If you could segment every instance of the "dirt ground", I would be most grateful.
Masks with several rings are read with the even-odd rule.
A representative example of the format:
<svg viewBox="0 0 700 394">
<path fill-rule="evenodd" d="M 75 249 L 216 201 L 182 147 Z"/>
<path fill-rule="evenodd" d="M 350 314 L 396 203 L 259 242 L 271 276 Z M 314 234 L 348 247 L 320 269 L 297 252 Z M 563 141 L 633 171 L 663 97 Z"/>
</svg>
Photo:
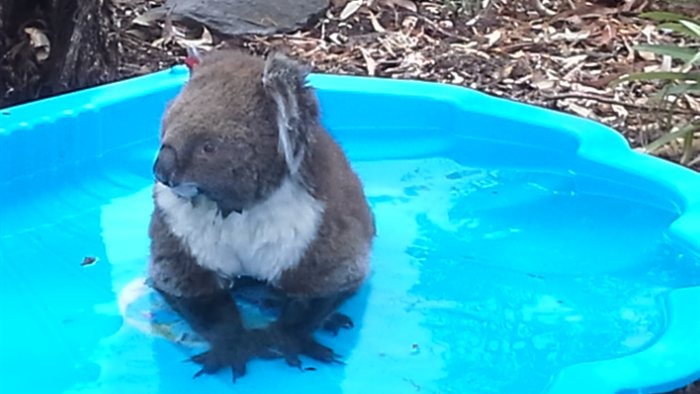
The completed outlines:
<svg viewBox="0 0 700 394">
<path fill-rule="evenodd" d="M 124 76 L 153 71 L 183 60 L 184 46 L 191 45 L 205 49 L 220 46 L 244 47 L 255 53 L 263 53 L 271 47 L 280 46 L 312 63 L 319 72 L 430 80 L 466 86 L 495 95 L 571 113 L 599 121 L 623 133 L 634 147 L 642 148 L 668 130 L 670 123 L 700 118 L 700 103 L 690 96 L 672 109 L 662 110 L 653 98 L 659 87 L 653 83 L 630 83 L 614 86 L 609 85 L 616 78 L 633 71 L 661 70 L 669 66 L 657 56 L 635 52 L 631 47 L 636 44 L 679 42 L 679 38 L 658 32 L 651 22 L 637 16 L 640 12 L 661 9 L 679 10 L 689 14 L 700 14 L 700 3 L 693 0 L 679 3 L 653 0 L 489 0 L 484 8 L 476 5 L 476 0 L 440 0 L 434 1 L 394 0 L 374 0 L 370 6 L 352 7 L 353 0 L 334 0 L 331 9 L 307 28 L 293 33 L 268 37 L 253 36 L 222 40 L 200 26 L 185 25 L 168 20 L 167 15 L 153 15 L 146 12 L 160 4 L 161 0 L 122 0 L 119 10 L 123 48 L 121 71 Z M 674 141 L 656 153 L 675 162 L 680 159 L 680 143 Z M 694 155 L 686 164 L 699 169 L 700 156 Z"/>
<path fill-rule="evenodd" d="M 655 83 L 628 83 L 611 86 L 611 82 L 620 76 L 633 71 L 666 70 L 674 65 L 657 56 L 635 52 L 631 46 L 644 43 L 680 43 L 683 39 L 657 31 L 651 21 L 639 17 L 640 12 L 654 10 L 681 11 L 691 15 L 700 15 L 700 2 L 693 0 L 439 0 L 429 1 L 407 0 L 332 0 L 330 9 L 303 29 L 287 34 L 227 38 L 219 37 L 201 25 L 171 19 L 167 12 L 156 12 L 165 0 L 113 0 L 113 30 L 109 36 L 118 43 L 116 80 L 161 70 L 183 61 L 188 45 L 203 51 L 222 46 L 243 47 L 254 53 L 264 53 L 272 47 L 280 47 L 308 61 L 319 72 L 430 80 L 470 87 L 494 95 L 571 113 L 601 122 L 621 132 L 635 148 L 641 149 L 668 130 L 670 123 L 700 118 L 700 100 L 690 96 L 680 100 L 675 107 L 660 108 L 653 95 L 659 88 Z M 674 141 L 656 153 L 676 163 L 680 160 L 681 142 Z M 673 393 L 700 394 L 700 381 Z M 700 169 L 700 155 L 694 154 L 686 163 L 690 168 Z"/>
</svg>

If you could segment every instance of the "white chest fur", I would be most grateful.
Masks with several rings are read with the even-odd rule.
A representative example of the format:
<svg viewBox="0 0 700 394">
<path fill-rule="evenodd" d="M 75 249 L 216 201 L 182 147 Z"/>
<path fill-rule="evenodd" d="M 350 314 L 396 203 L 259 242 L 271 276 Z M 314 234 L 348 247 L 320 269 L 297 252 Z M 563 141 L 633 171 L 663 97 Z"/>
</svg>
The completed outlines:
<svg viewBox="0 0 700 394">
<path fill-rule="evenodd" d="M 232 213 L 226 218 L 222 218 L 213 202 L 201 196 L 195 204 L 174 194 L 169 188 L 159 183 L 155 187 L 156 202 L 164 213 L 164 217 L 174 234 L 186 243 L 198 264 L 226 276 L 248 275 L 262 280 L 275 281 L 284 270 L 297 264 L 316 235 L 323 211 L 323 205 L 295 182 L 288 179 L 284 181 L 280 187 L 264 201 L 241 214 Z"/>
</svg>

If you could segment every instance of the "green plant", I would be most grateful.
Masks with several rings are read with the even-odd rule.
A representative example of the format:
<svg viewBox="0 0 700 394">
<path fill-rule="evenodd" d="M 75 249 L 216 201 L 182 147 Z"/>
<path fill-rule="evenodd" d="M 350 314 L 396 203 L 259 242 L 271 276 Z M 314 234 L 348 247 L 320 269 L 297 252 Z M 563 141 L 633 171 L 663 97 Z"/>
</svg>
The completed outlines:
<svg viewBox="0 0 700 394">
<path fill-rule="evenodd" d="M 683 15 L 667 12 L 649 12 L 639 15 L 645 18 L 656 21 L 658 29 L 674 32 L 690 41 L 687 45 L 659 44 L 652 45 L 648 44 L 635 46 L 634 50 L 654 53 L 660 55 L 666 55 L 683 63 L 678 71 L 665 71 L 641 72 L 628 74 L 618 79 L 617 83 L 627 81 L 663 81 L 663 86 L 658 95 L 659 102 L 675 107 L 679 99 L 685 95 L 700 92 L 700 73 L 696 67 L 700 62 L 700 21 Z M 653 153 L 663 146 L 678 139 L 682 139 L 683 150 L 680 161 L 683 164 L 688 164 L 693 154 L 693 139 L 696 133 L 700 131 L 700 120 L 693 119 L 684 123 L 672 125 L 667 133 L 644 147 L 647 152 Z"/>
</svg>

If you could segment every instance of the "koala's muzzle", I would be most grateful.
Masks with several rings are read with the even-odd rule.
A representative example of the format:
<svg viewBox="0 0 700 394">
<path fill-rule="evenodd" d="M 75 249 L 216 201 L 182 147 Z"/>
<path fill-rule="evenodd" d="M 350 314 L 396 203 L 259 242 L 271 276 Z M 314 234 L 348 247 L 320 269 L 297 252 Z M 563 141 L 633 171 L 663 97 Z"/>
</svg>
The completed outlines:
<svg viewBox="0 0 700 394">
<path fill-rule="evenodd" d="M 160 182 L 171 187 L 177 185 L 173 184 L 177 167 L 177 155 L 175 150 L 169 146 L 165 145 L 161 147 L 153 167 L 153 171 L 156 179 Z"/>
</svg>

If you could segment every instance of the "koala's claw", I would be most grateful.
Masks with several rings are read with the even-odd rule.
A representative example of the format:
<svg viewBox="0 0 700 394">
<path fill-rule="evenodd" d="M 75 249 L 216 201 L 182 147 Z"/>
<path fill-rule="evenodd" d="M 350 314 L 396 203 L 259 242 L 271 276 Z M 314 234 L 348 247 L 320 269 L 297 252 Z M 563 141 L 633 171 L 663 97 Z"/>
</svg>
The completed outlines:
<svg viewBox="0 0 700 394">
<path fill-rule="evenodd" d="M 243 335 L 240 340 L 235 343 L 228 343 L 212 346 L 209 350 L 191 357 L 188 361 L 196 363 L 200 365 L 201 369 L 194 374 L 193 378 L 199 377 L 205 374 L 214 374 L 225 368 L 230 367 L 232 372 L 232 379 L 234 383 L 246 374 L 246 370 L 247 362 L 254 358 L 271 359 L 279 357 L 279 355 L 265 347 L 259 338 L 255 338 L 251 335 Z"/>
<path fill-rule="evenodd" d="M 328 317 L 324 322 L 322 326 L 324 330 L 328 331 L 334 335 L 337 335 L 340 329 L 350 329 L 354 327 L 354 323 L 350 317 L 344 314 L 337 312 L 335 312 Z"/>
<path fill-rule="evenodd" d="M 271 347 L 286 361 L 289 366 L 296 368 L 303 369 L 299 356 L 304 355 L 321 362 L 344 364 L 340 359 L 340 355 L 336 354 L 332 349 L 321 344 L 309 334 L 305 334 L 297 335 L 282 331 L 278 331 L 271 335 Z"/>
<path fill-rule="evenodd" d="M 230 366 L 232 373 L 232 378 L 233 382 L 246 374 L 246 363 L 250 359 L 240 354 L 232 354 L 226 355 L 221 352 L 215 350 L 211 350 L 194 356 L 189 360 L 201 365 L 201 369 L 193 375 L 193 379 L 205 374 L 214 374 L 227 366 Z"/>
</svg>

